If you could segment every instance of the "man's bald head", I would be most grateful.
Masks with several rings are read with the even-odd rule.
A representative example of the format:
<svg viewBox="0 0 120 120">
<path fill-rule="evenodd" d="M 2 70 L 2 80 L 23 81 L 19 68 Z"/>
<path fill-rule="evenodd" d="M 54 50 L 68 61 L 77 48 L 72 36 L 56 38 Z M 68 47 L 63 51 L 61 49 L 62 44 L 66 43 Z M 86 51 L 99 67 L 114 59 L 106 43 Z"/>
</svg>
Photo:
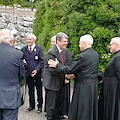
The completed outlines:
<svg viewBox="0 0 120 120">
<path fill-rule="evenodd" d="M 52 37 L 51 40 L 51 47 L 53 47 L 56 43 L 56 35 Z"/>
<path fill-rule="evenodd" d="M 119 50 L 120 50 L 120 37 L 114 37 L 116 38 L 112 38 L 110 42 L 109 49 L 110 47 L 110 52 L 113 53 L 114 53 Z"/>
<path fill-rule="evenodd" d="M 120 45 L 120 37 L 114 37 L 116 38 L 112 38 L 111 41 L 112 42 Z"/>
</svg>

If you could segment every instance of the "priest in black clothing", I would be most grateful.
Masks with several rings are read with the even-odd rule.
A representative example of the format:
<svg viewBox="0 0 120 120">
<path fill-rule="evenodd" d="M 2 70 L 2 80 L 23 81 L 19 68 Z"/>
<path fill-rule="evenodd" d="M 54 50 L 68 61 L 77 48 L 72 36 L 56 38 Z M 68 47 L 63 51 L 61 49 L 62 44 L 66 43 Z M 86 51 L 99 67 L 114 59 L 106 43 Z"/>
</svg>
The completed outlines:
<svg viewBox="0 0 120 120">
<path fill-rule="evenodd" d="M 103 78 L 103 84 L 102 89 L 99 100 L 99 120 L 120 120 L 120 37 L 114 37 L 116 38 L 112 38 L 109 45 L 110 51 L 110 52 L 114 54 L 114 55 L 108 63 L 105 69 L 104 75 Z"/>
<path fill-rule="evenodd" d="M 48 64 L 49 64 L 50 67 L 55 67 L 57 72 L 61 72 L 66 74 L 71 73 L 73 73 L 75 76 L 75 85 L 72 100 L 69 111 L 68 118 L 70 120 L 98 120 L 98 73 L 99 57 L 97 52 L 96 52 L 92 49 L 93 39 L 91 35 L 85 35 L 80 38 L 79 46 L 82 53 L 80 54 L 79 55 L 75 61 L 71 66 L 64 66 L 56 60 L 49 60 Z"/>
</svg>

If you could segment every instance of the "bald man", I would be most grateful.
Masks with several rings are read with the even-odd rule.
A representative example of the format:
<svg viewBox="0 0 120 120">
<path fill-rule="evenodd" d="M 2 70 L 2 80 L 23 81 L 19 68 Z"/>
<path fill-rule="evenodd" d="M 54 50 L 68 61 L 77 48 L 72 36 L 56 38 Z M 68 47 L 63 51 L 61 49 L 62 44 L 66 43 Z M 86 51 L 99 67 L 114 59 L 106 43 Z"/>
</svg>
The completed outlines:
<svg viewBox="0 0 120 120">
<path fill-rule="evenodd" d="M 35 43 L 36 39 L 36 36 L 34 34 L 30 33 L 29 35 L 28 33 L 27 40 L 27 45 L 25 46 L 21 49 L 23 53 L 23 57 L 25 64 L 25 69 L 26 81 L 28 85 L 29 90 L 28 94 L 29 92 L 29 106 L 26 111 L 27 112 L 31 111 L 31 110 L 35 109 L 35 92 L 34 88 L 36 87 L 37 93 L 37 103 L 38 101 L 37 108 L 37 113 L 41 113 L 42 111 L 42 102 L 43 104 L 42 90 L 41 73 L 41 71 L 43 67 L 43 51 L 42 47 L 38 45 Z"/>
<path fill-rule="evenodd" d="M 23 52 L 17 50 L 12 47 L 14 42 L 13 39 L 13 35 L 10 30 L 6 29 L 4 29 L 0 31 L 0 42 L 1 40 L 0 49 L 0 97 L 0 120 L 18 120 L 18 108 L 20 107 L 21 103 L 20 90 L 19 81 L 19 77 L 24 74 L 24 67 L 22 63 Z"/>
<path fill-rule="evenodd" d="M 58 72 L 62 73 L 71 74 L 71 73 L 75 74 L 75 85 L 72 100 L 69 112 L 68 117 L 69 120 L 98 120 L 98 73 L 99 57 L 97 52 L 96 52 L 92 49 L 93 39 L 91 35 L 85 35 L 81 37 L 80 38 L 79 46 L 82 53 L 80 54 L 79 55 L 75 61 L 76 62 L 73 62 L 71 66 L 64 66 L 56 60 L 57 61 L 49 60 L 48 63 L 50 67 L 53 67 L 57 69 L 54 69 Z"/>
<path fill-rule="evenodd" d="M 110 52 L 114 54 L 114 55 L 108 63 L 105 69 L 103 80 L 103 88 L 101 92 L 101 95 L 99 101 L 99 120 L 120 120 L 120 37 L 114 37 L 116 38 L 112 38 L 109 45 L 110 51 Z"/>
<path fill-rule="evenodd" d="M 56 43 L 56 35 L 54 35 L 51 39 L 51 47 L 53 47 Z"/>
</svg>

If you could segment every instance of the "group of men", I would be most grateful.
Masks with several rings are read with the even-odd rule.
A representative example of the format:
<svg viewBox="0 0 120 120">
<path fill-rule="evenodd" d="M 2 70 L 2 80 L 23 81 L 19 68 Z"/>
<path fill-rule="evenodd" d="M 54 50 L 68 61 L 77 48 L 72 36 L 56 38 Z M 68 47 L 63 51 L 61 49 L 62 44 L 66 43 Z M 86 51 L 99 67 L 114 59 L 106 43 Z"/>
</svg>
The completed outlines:
<svg viewBox="0 0 120 120">
<path fill-rule="evenodd" d="M 120 120 L 120 98 L 119 100 L 120 92 L 120 66 L 119 62 L 120 60 L 120 38 L 118 37 L 112 38 L 109 45 L 110 51 L 114 55 L 109 62 L 105 69 L 103 77 L 103 84 L 101 92 L 98 98 L 98 77 L 99 57 L 98 53 L 92 49 L 93 41 L 92 36 L 88 34 L 80 37 L 79 46 L 81 52 L 77 58 L 73 63 L 72 58 L 70 52 L 66 47 L 68 43 L 68 37 L 65 33 L 61 32 L 52 37 L 51 42 L 51 47 L 46 54 L 44 61 L 43 56 L 43 51 L 42 47 L 36 44 L 36 37 L 33 33 L 28 34 L 27 39 L 27 45 L 22 48 L 20 52 L 13 47 L 15 41 L 14 36 L 11 31 L 7 29 L 0 30 L 0 72 L 0 96 L 2 96 L 0 99 L 0 120 L 18 120 L 18 109 L 20 106 L 20 94 L 19 77 L 24 74 L 25 69 L 26 82 L 28 86 L 29 100 L 29 106 L 25 112 L 28 112 L 36 108 L 35 101 L 35 86 L 37 91 L 37 112 L 40 113 L 42 112 L 43 97 L 42 94 L 42 83 L 46 91 L 45 100 L 45 108 L 47 120 L 62 120 L 64 115 L 68 115 L 68 120 Z M 74 77 L 74 89 L 72 99 L 70 104 L 70 79 Z M 43 81 L 41 81 L 41 74 L 43 68 Z"/>
</svg>

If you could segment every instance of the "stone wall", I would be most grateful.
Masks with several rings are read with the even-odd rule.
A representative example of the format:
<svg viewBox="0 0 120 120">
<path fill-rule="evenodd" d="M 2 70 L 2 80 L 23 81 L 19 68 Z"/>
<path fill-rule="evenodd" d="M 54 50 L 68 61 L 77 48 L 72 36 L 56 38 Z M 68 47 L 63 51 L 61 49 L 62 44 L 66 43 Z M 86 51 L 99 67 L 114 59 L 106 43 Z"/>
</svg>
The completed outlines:
<svg viewBox="0 0 120 120">
<path fill-rule="evenodd" d="M 0 30 L 3 29 L 5 29 L 6 28 L 11 30 L 16 29 L 17 31 L 16 35 L 15 33 L 17 43 L 21 43 L 25 44 L 26 42 L 26 37 L 28 33 L 32 33 L 33 32 L 32 25 L 33 27 L 33 22 L 35 18 L 34 16 L 35 14 L 35 10 L 31 11 L 31 9 L 23 9 L 15 7 L 13 8 L 14 7 L 9 7 L 1 6 L 0 9 Z"/>
</svg>

